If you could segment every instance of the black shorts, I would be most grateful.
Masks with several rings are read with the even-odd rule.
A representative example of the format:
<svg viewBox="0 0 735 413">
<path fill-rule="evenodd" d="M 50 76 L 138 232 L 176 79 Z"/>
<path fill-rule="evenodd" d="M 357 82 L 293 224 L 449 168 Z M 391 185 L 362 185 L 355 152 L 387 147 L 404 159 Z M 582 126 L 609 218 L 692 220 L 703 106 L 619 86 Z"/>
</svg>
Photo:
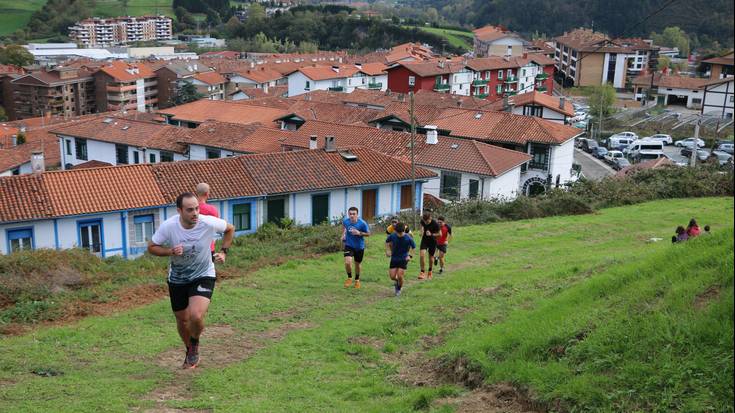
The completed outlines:
<svg viewBox="0 0 735 413">
<path fill-rule="evenodd" d="M 355 261 L 355 262 L 360 263 L 363 261 L 364 253 L 364 249 L 356 249 L 345 245 L 344 250 L 344 257 L 353 257 Z"/>
<path fill-rule="evenodd" d="M 389 268 L 392 269 L 394 268 L 407 269 L 408 261 L 407 259 L 391 259 L 390 262 Z"/>
<path fill-rule="evenodd" d="M 193 296 L 202 296 L 211 299 L 215 285 L 216 278 L 210 277 L 203 277 L 186 284 L 176 284 L 168 283 L 171 306 L 174 312 L 186 309 L 188 306 L 189 298 Z"/>
<path fill-rule="evenodd" d="M 424 238 L 422 238 L 420 245 L 420 250 L 428 250 L 430 256 L 434 256 L 436 251 L 437 245 L 436 241 L 430 240 L 428 240 Z"/>
<path fill-rule="evenodd" d="M 437 244 L 437 250 L 438 250 L 446 254 L 447 250 L 447 248 L 448 244 Z"/>
</svg>

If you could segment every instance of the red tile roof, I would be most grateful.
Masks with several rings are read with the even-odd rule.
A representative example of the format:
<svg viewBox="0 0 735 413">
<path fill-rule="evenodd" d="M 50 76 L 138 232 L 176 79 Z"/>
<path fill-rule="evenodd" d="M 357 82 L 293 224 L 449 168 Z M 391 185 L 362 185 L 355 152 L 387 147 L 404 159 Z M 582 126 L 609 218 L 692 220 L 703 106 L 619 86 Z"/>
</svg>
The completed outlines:
<svg viewBox="0 0 735 413">
<path fill-rule="evenodd" d="M 212 52 L 207 52 L 200 54 L 200 58 L 215 58 L 234 59 L 238 59 L 241 53 L 236 51 L 210 51 Z"/>
<path fill-rule="evenodd" d="M 0 198 L 2 201 L 0 204 L 0 222 L 9 222 L 36 219 L 40 219 L 53 216 L 53 208 L 43 184 L 43 179 L 41 174 L 28 175 L 8 177 L 0 177 Z"/>
<path fill-rule="evenodd" d="M 130 82 L 140 79 L 151 78 L 156 76 L 155 72 L 146 63 L 127 63 L 121 60 L 114 60 L 107 65 L 100 67 L 100 71 L 108 75 L 119 82 Z"/>
<path fill-rule="evenodd" d="M 259 153 L 280 151 L 281 147 L 279 140 L 283 138 L 280 129 L 265 128 L 259 123 L 246 125 L 214 121 L 206 121 L 200 125 L 195 129 L 189 129 L 189 133 L 186 139 L 188 143 L 220 148 L 242 153 Z"/>
<path fill-rule="evenodd" d="M 284 78 L 284 75 L 280 72 L 265 66 L 258 66 L 260 67 L 245 70 L 241 70 L 235 73 L 256 83 L 261 84 L 276 81 Z"/>
<path fill-rule="evenodd" d="M 203 99 L 197 101 L 165 109 L 159 110 L 159 113 L 170 116 L 175 120 L 199 123 L 209 120 L 216 120 L 225 122 L 245 124 L 258 123 L 269 125 L 276 119 L 289 113 L 285 110 L 227 101 L 212 100 Z"/>
<path fill-rule="evenodd" d="M 354 65 L 340 65 L 335 67 L 329 66 L 308 66 L 297 70 L 310 79 L 315 81 L 350 77 L 359 71 Z"/>
<path fill-rule="evenodd" d="M 112 164 L 105 162 L 97 160 L 91 160 L 89 161 L 74 165 L 71 167 L 66 169 L 84 169 L 93 168 L 104 167 L 113 166 Z"/>
<path fill-rule="evenodd" d="M 223 76 L 216 72 L 201 72 L 194 75 L 193 78 L 209 85 L 217 85 L 226 83 L 227 81 Z"/>
<path fill-rule="evenodd" d="M 560 109 L 560 104 L 561 102 L 559 97 L 553 96 L 535 91 L 524 93 L 514 96 L 509 99 L 515 106 L 522 106 L 531 104 L 540 105 L 560 113 L 562 113 L 567 116 L 574 116 L 574 108 L 571 102 L 567 98 L 565 101 L 564 107 Z"/>
<path fill-rule="evenodd" d="M 493 26 L 489 25 L 484 27 L 473 30 L 474 37 L 482 41 L 490 42 L 507 37 L 519 37 L 518 35 L 509 31 L 503 27 L 499 26 Z"/>
<path fill-rule="evenodd" d="M 704 63 L 715 64 L 720 65 L 731 66 L 735 65 L 735 56 L 732 52 L 723 56 L 711 58 L 706 60 L 701 61 Z"/>
<path fill-rule="evenodd" d="M 465 67 L 465 62 L 461 61 L 433 60 L 432 61 L 410 62 L 400 62 L 396 65 L 402 66 L 421 77 L 428 77 L 461 72 Z M 389 71 L 393 69 L 389 67 Z"/>
<path fill-rule="evenodd" d="M 654 76 L 653 81 L 653 86 L 657 87 L 685 89 L 690 89 L 695 90 L 702 89 L 712 80 L 707 78 L 696 78 L 678 75 L 667 75 L 659 73 L 649 74 L 639 76 L 634 79 L 632 83 L 635 85 L 645 87 L 650 87 L 651 83 L 651 76 Z"/>
</svg>

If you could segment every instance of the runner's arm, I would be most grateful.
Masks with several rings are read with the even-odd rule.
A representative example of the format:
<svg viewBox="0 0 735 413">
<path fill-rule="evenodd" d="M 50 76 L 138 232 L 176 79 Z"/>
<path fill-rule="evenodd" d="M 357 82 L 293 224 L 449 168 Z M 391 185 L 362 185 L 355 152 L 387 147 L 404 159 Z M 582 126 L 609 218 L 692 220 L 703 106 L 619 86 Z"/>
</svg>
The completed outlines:
<svg viewBox="0 0 735 413">
<path fill-rule="evenodd" d="M 385 244 L 386 250 L 385 252 L 387 257 L 391 257 L 392 253 L 392 243 L 389 241 L 388 240 Z"/>
<path fill-rule="evenodd" d="M 151 254 L 157 256 L 163 256 L 182 255 L 179 253 L 177 254 L 178 250 L 178 246 L 171 248 L 160 245 L 155 244 L 151 241 L 149 241 L 147 251 Z"/>
</svg>

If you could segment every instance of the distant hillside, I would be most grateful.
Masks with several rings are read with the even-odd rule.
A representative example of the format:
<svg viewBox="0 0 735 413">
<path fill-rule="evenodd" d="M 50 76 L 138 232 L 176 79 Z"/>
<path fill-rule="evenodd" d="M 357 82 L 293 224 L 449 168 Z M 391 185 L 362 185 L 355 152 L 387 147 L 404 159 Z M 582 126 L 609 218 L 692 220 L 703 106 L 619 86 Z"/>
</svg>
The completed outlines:
<svg viewBox="0 0 735 413">
<path fill-rule="evenodd" d="M 555 35 L 579 26 L 591 27 L 608 33 L 613 36 L 647 36 L 652 32 L 661 32 L 666 26 L 677 26 L 696 37 L 702 43 L 717 41 L 724 47 L 733 45 L 733 2 L 729 0 L 692 0 L 688 1 L 656 0 L 645 1 L 631 0 L 612 0 L 608 1 L 586 0 L 565 1 L 537 0 L 409 0 L 403 3 L 414 9 L 428 10 L 431 6 L 437 10 L 440 17 L 454 23 L 478 27 L 488 24 L 501 24 L 519 32 Z M 649 15 L 663 8 L 660 12 L 643 21 Z"/>
</svg>

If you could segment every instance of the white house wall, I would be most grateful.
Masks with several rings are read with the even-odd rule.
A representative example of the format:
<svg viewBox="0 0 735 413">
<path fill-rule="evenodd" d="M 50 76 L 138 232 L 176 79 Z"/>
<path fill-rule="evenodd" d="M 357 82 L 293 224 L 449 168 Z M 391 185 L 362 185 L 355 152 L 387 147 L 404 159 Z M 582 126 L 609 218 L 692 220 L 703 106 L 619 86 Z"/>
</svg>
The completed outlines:
<svg viewBox="0 0 735 413">
<path fill-rule="evenodd" d="M 491 178 L 486 178 L 486 185 L 489 186 L 489 190 L 483 194 L 485 199 L 496 198 L 500 198 L 513 199 L 517 196 L 520 183 L 520 165 L 499 176 Z"/>
<path fill-rule="evenodd" d="M 733 118 L 734 104 L 735 83 L 734 79 L 729 81 L 715 86 L 708 86 L 703 103 L 703 113 L 725 118 Z"/>
<path fill-rule="evenodd" d="M 563 184 L 572 180 L 572 174 L 571 170 L 573 162 L 574 152 L 574 139 L 571 139 L 560 145 L 551 147 L 551 168 L 550 173 L 552 176 L 552 186 L 556 181 L 557 175 L 560 175 L 560 183 Z"/>
</svg>

